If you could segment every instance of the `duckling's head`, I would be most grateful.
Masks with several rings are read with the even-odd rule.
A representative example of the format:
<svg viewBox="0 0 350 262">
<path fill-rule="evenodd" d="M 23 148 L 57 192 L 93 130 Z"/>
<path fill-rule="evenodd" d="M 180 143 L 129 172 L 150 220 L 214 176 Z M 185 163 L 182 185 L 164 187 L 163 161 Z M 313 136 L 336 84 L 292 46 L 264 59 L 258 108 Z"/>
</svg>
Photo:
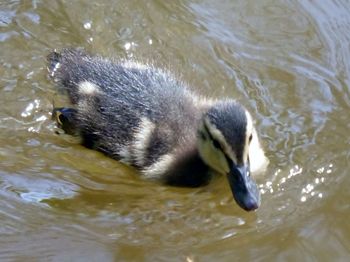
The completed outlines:
<svg viewBox="0 0 350 262">
<path fill-rule="evenodd" d="M 219 173 L 226 175 L 228 179 L 234 198 L 240 207 L 248 211 L 258 208 L 260 204 L 260 194 L 257 185 L 252 179 L 250 175 L 250 170 L 249 149 L 251 142 L 256 134 L 251 116 L 245 108 L 233 100 L 228 100 L 214 104 L 203 117 L 198 132 L 198 146 L 201 157 L 206 164 Z"/>
</svg>

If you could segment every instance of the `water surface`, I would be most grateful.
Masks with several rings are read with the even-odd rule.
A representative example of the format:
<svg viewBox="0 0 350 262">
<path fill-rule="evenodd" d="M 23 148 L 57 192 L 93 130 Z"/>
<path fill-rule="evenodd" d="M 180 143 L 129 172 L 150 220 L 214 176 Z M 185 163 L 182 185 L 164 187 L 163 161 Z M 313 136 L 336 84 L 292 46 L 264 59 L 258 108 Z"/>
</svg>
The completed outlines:
<svg viewBox="0 0 350 262">
<path fill-rule="evenodd" d="M 257 261 L 285 260 L 292 261 L 347 261 L 350 256 L 349 192 L 350 128 L 350 5 L 346 0 L 310 1 L 208 1 L 185 0 L 169 1 L 99 1 L 92 3 L 81 1 L 39 1 L 4 1 L 0 3 L 0 93 L 0 217 L 1 221 L 0 260 L 67 261 L 214 261 L 252 260 Z M 92 52 L 115 58 L 133 59 L 154 64 L 170 70 L 199 93 L 212 97 L 232 97 L 240 100 L 254 114 L 270 163 L 267 173 L 257 178 L 262 194 L 262 207 L 254 213 L 246 213 L 235 205 L 225 178 L 216 179 L 209 186 L 197 189 L 173 188 L 142 180 L 134 171 L 102 155 L 79 146 L 66 137 L 55 135 L 55 126 L 51 120 L 52 101 L 59 99 L 55 87 L 47 78 L 45 57 L 53 48 L 83 47 Z"/>
</svg>

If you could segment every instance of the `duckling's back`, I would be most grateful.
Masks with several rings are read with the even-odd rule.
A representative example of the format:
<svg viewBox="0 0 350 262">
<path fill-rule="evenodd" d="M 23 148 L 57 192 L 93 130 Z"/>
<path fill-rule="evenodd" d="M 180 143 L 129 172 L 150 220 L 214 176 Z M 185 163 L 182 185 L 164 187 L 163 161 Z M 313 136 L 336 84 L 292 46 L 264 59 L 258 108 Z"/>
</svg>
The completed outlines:
<svg viewBox="0 0 350 262">
<path fill-rule="evenodd" d="M 196 144 L 196 134 L 199 121 L 205 108 L 197 103 L 198 99 L 180 82 L 164 71 L 152 67 L 129 62 L 116 63 L 97 57 L 90 56 L 82 50 L 72 49 L 65 49 L 60 52 L 52 52 L 48 57 L 48 67 L 49 73 L 53 80 L 66 90 L 75 110 L 70 119 L 83 139 L 85 146 L 101 151 L 114 158 L 144 170 L 149 170 L 149 175 L 160 175 L 162 168 L 159 163 L 164 165 L 172 162 L 171 156 L 177 151 L 185 150 L 194 152 L 197 159 Z M 157 169 L 153 167 L 158 164 Z"/>
</svg>

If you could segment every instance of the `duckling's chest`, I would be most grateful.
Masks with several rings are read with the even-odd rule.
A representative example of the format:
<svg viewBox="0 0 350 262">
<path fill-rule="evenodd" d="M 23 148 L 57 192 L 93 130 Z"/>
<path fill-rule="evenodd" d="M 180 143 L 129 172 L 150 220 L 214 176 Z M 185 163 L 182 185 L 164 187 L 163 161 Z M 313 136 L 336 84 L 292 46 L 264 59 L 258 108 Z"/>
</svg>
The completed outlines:
<svg viewBox="0 0 350 262">
<path fill-rule="evenodd" d="M 169 167 L 169 168 L 164 177 L 164 182 L 169 185 L 178 186 L 193 187 L 197 187 L 202 186 L 208 184 L 212 177 L 212 173 L 208 166 L 203 162 L 199 155 L 197 150 L 195 149 L 188 152 L 183 152 L 182 156 L 177 156 Z"/>
</svg>

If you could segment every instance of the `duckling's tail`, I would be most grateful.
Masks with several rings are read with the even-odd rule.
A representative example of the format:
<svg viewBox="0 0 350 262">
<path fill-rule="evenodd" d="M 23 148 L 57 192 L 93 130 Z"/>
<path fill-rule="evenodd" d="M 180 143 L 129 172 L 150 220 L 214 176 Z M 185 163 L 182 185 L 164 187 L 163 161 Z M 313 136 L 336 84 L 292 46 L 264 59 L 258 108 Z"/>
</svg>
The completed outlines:
<svg viewBox="0 0 350 262">
<path fill-rule="evenodd" d="M 61 66 L 61 58 L 63 57 L 61 56 L 62 55 L 55 50 L 54 51 L 50 53 L 47 57 L 47 63 L 48 61 L 47 69 L 51 78 L 55 78 L 55 75 L 57 71 Z"/>
<path fill-rule="evenodd" d="M 65 48 L 60 51 L 55 50 L 47 56 L 47 69 L 50 77 L 57 85 L 59 89 L 68 91 L 69 98 L 75 105 L 83 96 L 79 92 L 80 88 L 79 84 L 87 80 L 90 84 L 89 78 L 91 78 L 91 72 L 93 72 L 93 66 L 90 65 L 91 56 L 82 49 L 69 48 Z M 92 90 L 90 88 L 87 92 Z M 86 88 L 92 87 L 91 85 Z"/>
<path fill-rule="evenodd" d="M 56 82 L 61 82 L 65 80 L 69 76 L 71 71 L 77 68 L 73 66 L 82 62 L 84 58 L 88 57 L 88 55 L 85 51 L 81 49 L 69 48 L 65 48 L 59 52 L 56 50 L 52 51 L 47 57 L 47 69 L 51 78 Z"/>
</svg>

